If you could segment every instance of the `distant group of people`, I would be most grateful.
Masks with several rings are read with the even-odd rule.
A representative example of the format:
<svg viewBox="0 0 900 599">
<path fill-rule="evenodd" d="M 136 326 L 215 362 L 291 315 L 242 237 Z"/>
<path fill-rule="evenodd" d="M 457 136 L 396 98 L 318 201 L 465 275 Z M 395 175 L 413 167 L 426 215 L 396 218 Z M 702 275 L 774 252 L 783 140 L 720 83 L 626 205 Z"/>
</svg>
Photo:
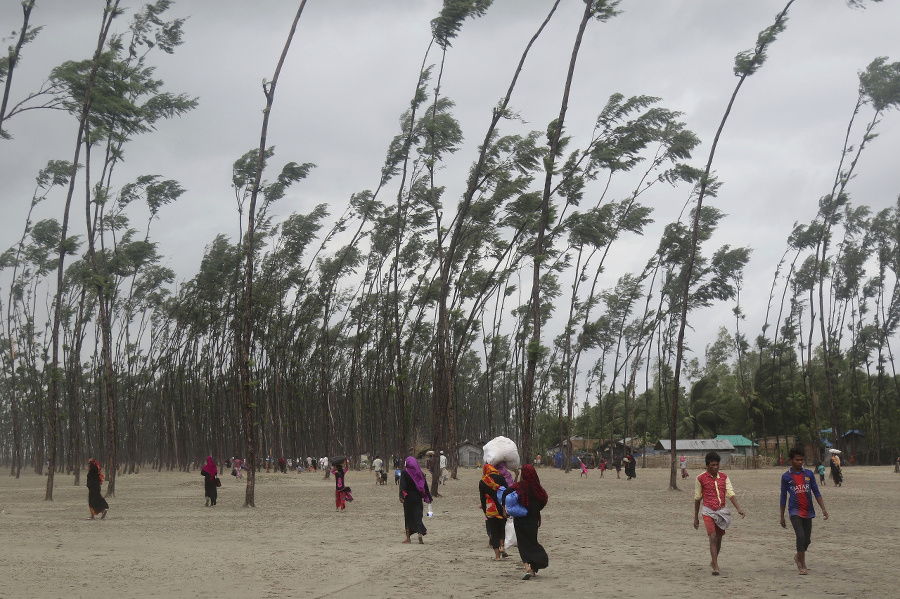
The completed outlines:
<svg viewBox="0 0 900 599">
<path fill-rule="evenodd" d="M 636 478 L 636 460 L 633 454 L 629 452 L 623 457 L 616 454 L 612 459 L 612 466 L 616 471 L 617 478 L 621 478 L 621 472 L 624 466 L 627 481 Z M 610 468 L 606 458 L 601 457 L 597 463 L 596 469 L 600 470 L 600 478 L 603 478 L 606 470 Z M 580 478 L 587 477 L 589 469 L 580 456 L 578 459 L 581 472 Z M 684 470 L 684 464 L 682 461 L 683 474 L 686 478 L 686 470 Z M 681 459 L 684 460 L 684 455 Z"/>
</svg>

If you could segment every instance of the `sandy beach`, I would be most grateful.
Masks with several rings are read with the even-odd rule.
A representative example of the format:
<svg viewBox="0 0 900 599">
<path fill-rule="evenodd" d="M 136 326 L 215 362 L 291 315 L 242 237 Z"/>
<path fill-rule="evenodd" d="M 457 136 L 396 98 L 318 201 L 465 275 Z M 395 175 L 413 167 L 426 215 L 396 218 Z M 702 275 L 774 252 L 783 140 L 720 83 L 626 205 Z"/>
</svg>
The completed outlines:
<svg viewBox="0 0 900 599">
<path fill-rule="evenodd" d="M 640 468 L 632 482 L 592 470 L 587 478 L 545 468 L 538 471 L 550 496 L 539 538 L 550 556 L 550 567 L 533 580 L 523 581 L 516 549 L 505 563 L 492 562 L 477 497 L 478 471 L 464 469 L 441 490 L 424 544 L 403 545 L 403 518 L 394 483 L 377 487 L 371 474 L 351 471 L 346 478 L 356 497 L 345 513 L 334 512 L 333 481 L 316 474 L 258 474 L 255 509 L 243 509 L 244 484 L 225 473 L 216 508 L 204 507 L 202 476 L 196 473 L 143 472 L 119 477 L 107 520 L 88 521 L 87 488 L 73 486 L 73 476 L 57 475 L 53 502 L 43 501 L 45 476 L 0 477 L 0 557 L 4 566 L 0 597 L 224 597 L 228 598 L 353 597 L 897 597 L 896 565 L 900 552 L 900 478 L 891 467 L 846 468 L 844 486 L 822 488 L 831 519 L 816 518 L 808 558 L 809 576 L 799 576 L 792 562 L 795 535 L 779 526 L 779 469 L 728 471 L 747 518 L 736 518 L 724 539 L 719 578 L 710 575 L 707 537 L 692 527 L 694 471 L 678 493 L 667 490 L 668 471 Z"/>
</svg>

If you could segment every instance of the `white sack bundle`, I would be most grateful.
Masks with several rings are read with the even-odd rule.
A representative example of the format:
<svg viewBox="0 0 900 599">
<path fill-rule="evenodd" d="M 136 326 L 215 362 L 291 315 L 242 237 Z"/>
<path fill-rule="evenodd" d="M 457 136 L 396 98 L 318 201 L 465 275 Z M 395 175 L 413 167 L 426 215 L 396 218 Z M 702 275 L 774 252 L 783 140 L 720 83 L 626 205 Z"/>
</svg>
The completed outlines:
<svg viewBox="0 0 900 599">
<path fill-rule="evenodd" d="M 495 466 L 501 462 L 505 461 L 508 469 L 513 470 L 520 468 L 520 460 L 516 444 L 511 440 L 502 436 L 498 436 L 484 445 L 483 450 L 484 461 Z"/>
</svg>

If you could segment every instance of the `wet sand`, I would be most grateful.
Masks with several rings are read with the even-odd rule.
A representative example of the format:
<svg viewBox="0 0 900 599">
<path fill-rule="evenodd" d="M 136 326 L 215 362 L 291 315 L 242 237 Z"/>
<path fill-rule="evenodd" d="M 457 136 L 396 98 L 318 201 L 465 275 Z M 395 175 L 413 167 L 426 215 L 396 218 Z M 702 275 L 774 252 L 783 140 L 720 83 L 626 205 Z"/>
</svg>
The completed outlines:
<svg viewBox="0 0 900 599">
<path fill-rule="evenodd" d="M 46 478 L 26 473 L 19 479 L 0 475 L 0 562 L 4 565 L 0 597 L 215 597 L 238 598 L 311 597 L 774 597 L 897 597 L 896 566 L 900 551 L 900 478 L 891 467 L 846 468 L 844 486 L 822 488 L 831 519 L 815 518 L 808 559 L 809 575 L 799 576 L 793 563 L 794 531 L 779 527 L 779 469 L 729 472 L 747 518 L 736 518 L 724 539 L 719 578 L 710 575 L 707 537 L 692 527 L 694 471 L 678 493 L 667 490 L 668 471 L 640 468 L 634 481 L 592 470 L 587 478 L 544 468 L 538 471 L 550 496 L 539 538 L 550 556 L 550 567 L 531 581 L 521 581 L 522 567 L 514 548 L 506 562 L 492 562 L 477 497 L 478 472 L 464 469 L 441 490 L 424 544 L 404 544 L 402 509 L 391 476 L 386 486 L 376 486 L 372 474 L 351 471 L 346 478 L 356 497 L 343 514 L 334 512 L 333 481 L 316 474 L 258 474 L 255 509 L 243 509 L 244 484 L 225 473 L 216 508 L 205 508 L 201 474 L 143 472 L 119 477 L 107 520 L 88 521 L 87 488 L 73 486 L 73 476 L 57 475 L 53 502 L 43 501 Z"/>
</svg>

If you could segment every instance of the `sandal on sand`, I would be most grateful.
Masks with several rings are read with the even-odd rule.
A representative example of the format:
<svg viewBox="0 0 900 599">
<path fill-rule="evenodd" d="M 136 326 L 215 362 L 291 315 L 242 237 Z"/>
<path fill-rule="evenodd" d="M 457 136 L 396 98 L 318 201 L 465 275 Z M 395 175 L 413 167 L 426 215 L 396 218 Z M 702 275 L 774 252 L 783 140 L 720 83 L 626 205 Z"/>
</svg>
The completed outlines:
<svg viewBox="0 0 900 599">
<path fill-rule="evenodd" d="M 533 575 L 533 573 L 529 571 L 526 571 L 523 576 L 522 579 L 523 580 L 529 580 Z"/>
<path fill-rule="evenodd" d="M 501 551 L 501 557 L 506 558 L 510 557 L 509 556 L 509 554 L 505 551 Z"/>
</svg>

